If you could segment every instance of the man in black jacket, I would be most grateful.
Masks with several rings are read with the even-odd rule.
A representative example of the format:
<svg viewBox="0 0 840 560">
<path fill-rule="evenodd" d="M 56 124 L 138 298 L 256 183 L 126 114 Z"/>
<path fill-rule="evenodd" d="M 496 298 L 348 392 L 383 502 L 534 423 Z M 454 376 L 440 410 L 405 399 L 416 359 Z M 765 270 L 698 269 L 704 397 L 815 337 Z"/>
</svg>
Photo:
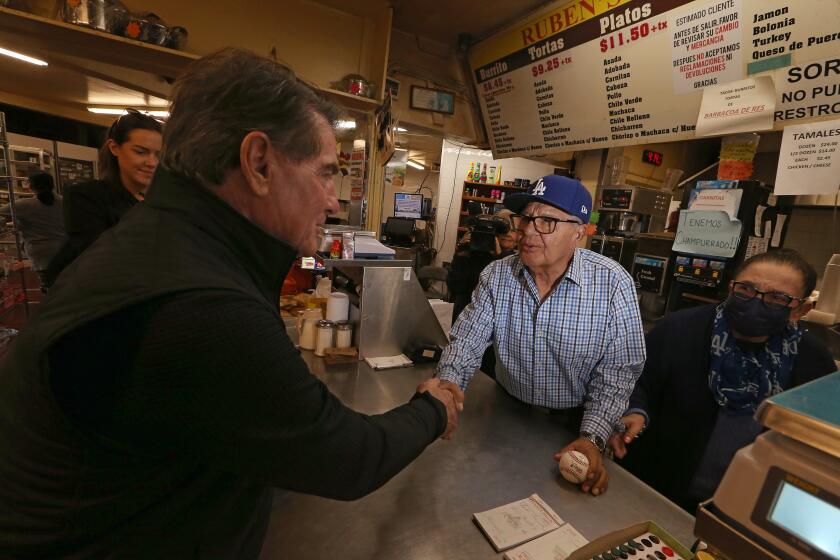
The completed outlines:
<svg viewBox="0 0 840 560">
<path fill-rule="evenodd" d="M 19 338 L 0 379 L 0 556 L 23 558 L 257 558 L 267 528 L 273 486 L 347 501 L 365 495 L 385 483 L 441 435 L 447 438 L 457 423 L 454 398 L 435 381 L 424 382 L 407 404 L 373 417 L 350 411 L 311 374 L 287 336 L 278 311 L 279 289 L 295 257 L 315 250 L 317 226 L 337 209 L 332 180 L 338 168 L 331 124 L 338 118 L 338 110 L 277 63 L 240 50 L 225 50 L 196 62 L 176 85 L 161 168 L 146 199 L 64 271 L 40 313 Z"/>
<path fill-rule="evenodd" d="M 764 398 L 836 371 L 831 352 L 797 323 L 813 307 L 808 299 L 816 284 L 816 272 L 796 251 L 782 249 L 756 256 L 744 263 L 732 282 L 729 297 L 723 304 L 698 307 L 669 314 L 646 336 L 648 356 L 644 369 L 631 397 L 628 413 L 622 419 L 628 430 L 610 439 L 611 446 L 622 465 L 670 499 L 694 515 L 698 503 L 711 497 L 736 451 L 752 442 L 763 429 L 753 418 L 756 408 Z"/>
</svg>

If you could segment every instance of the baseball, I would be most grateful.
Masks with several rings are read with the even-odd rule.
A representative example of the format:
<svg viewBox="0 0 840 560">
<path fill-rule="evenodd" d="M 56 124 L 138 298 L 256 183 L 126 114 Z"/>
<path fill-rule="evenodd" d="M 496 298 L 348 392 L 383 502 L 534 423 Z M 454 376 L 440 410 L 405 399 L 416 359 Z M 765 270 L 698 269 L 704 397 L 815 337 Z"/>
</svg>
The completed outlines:
<svg viewBox="0 0 840 560">
<path fill-rule="evenodd" d="M 580 484 L 586 480 L 589 464 L 587 457 L 583 453 L 576 451 L 568 451 L 562 455 L 558 465 L 561 475 L 568 481 L 576 484 Z"/>
</svg>

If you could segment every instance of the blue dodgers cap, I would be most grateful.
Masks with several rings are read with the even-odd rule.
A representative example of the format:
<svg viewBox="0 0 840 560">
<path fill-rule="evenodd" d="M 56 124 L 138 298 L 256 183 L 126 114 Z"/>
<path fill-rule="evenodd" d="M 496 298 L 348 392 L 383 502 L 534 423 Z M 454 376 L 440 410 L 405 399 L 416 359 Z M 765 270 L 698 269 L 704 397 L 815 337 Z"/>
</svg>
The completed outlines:
<svg viewBox="0 0 840 560">
<path fill-rule="evenodd" d="M 588 190 L 578 180 L 563 176 L 555 175 L 549 175 L 540 179 L 533 185 L 528 193 L 516 193 L 505 198 L 504 205 L 514 212 L 519 213 L 531 202 L 538 202 L 552 206 L 580 219 L 585 224 L 589 223 L 592 206 L 592 198 Z"/>
</svg>

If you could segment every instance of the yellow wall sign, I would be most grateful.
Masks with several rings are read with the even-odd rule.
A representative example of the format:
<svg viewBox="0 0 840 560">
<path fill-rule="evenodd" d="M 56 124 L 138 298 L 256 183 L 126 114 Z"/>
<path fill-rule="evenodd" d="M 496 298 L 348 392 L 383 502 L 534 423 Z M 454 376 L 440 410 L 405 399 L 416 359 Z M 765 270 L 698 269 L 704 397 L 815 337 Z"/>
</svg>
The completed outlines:
<svg viewBox="0 0 840 560">
<path fill-rule="evenodd" d="M 632 0 L 573 0 L 563 5 L 527 22 L 523 25 L 479 43 L 470 50 L 470 62 L 473 68 L 484 66 L 517 51 L 605 13 Z"/>
</svg>

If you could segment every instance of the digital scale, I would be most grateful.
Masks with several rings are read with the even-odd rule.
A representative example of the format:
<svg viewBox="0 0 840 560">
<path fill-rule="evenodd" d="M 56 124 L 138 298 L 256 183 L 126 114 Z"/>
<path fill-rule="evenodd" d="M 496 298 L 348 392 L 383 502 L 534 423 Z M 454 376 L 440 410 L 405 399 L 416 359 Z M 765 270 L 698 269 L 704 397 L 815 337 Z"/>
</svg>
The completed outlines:
<svg viewBox="0 0 840 560">
<path fill-rule="evenodd" d="M 729 559 L 816 560 L 840 560 L 840 371 L 767 399 L 757 410 L 756 419 L 769 429 L 752 444 L 738 451 L 712 499 L 700 505 L 696 520 L 695 534 Z"/>
</svg>

